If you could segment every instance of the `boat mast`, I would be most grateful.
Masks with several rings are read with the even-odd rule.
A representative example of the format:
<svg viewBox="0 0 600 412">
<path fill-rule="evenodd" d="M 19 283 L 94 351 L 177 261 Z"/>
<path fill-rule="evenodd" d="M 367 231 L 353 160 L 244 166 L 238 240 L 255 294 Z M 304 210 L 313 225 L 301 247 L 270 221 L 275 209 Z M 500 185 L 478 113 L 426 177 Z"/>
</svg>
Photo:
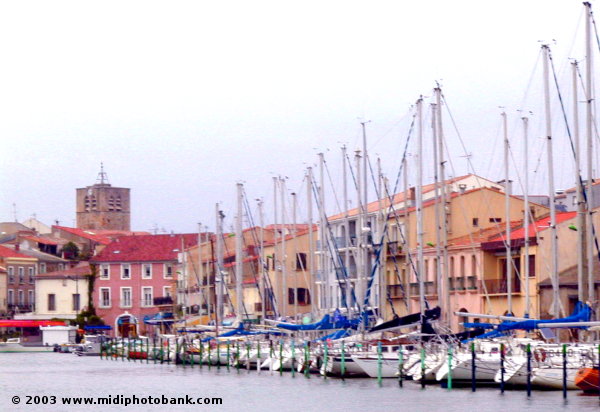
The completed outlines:
<svg viewBox="0 0 600 412">
<path fill-rule="evenodd" d="M 549 45 L 543 45 L 542 47 L 544 58 L 543 57 L 544 86 L 545 108 L 545 119 L 546 127 L 547 149 L 548 173 L 550 213 L 551 249 L 550 270 L 553 289 L 553 295 L 552 314 L 557 319 L 560 315 L 559 287 L 558 282 L 558 264 L 557 257 L 558 253 L 556 219 L 555 191 L 554 186 L 553 153 L 551 122 L 551 117 L 549 81 Z"/>
<path fill-rule="evenodd" d="M 278 210 L 277 206 L 278 182 L 278 177 L 273 176 L 273 216 L 274 220 L 273 241 L 273 262 L 274 278 L 277 286 L 280 286 L 277 282 L 278 278 L 277 274 L 278 272 L 278 266 L 277 262 L 278 258 L 277 246 L 278 232 Z M 279 301 L 281 306 L 281 310 L 280 314 L 283 316 L 283 297 Z M 278 294 L 277 289 L 274 284 L 273 289 L 276 296 Z M 279 261 L 281 262 L 281 257 L 279 257 Z"/>
<path fill-rule="evenodd" d="M 368 157 L 367 146 L 366 125 L 369 121 L 361 122 L 362 130 L 363 156 L 363 173 L 362 186 L 363 196 L 362 207 L 363 215 L 361 231 L 361 237 L 364 241 L 360 244 L 363 249 L 363 266 L 360 271 L 361 275 L 360 282 L 362 283 L 361 288 L 366 297 L 366 282 L 368 274 L 370 274 L 370 266 L 369 243 L 368 241 L 369 233 L 372 235 L 373 233 L 368 223 L 369 220 L 368 215 L 368 178 L 369 174 L 368 169 Z M 367 228 L 369 228 L 369 232 L 366 232 Z"/>
<path fill-rule="evenodd" d="M 199 310 L 199 314 L 202 315 L 202 308 L 205 303 L 208 307 L 207 301 L 204 294 L 204 272 L 202 264 L 202 224 L 198 222 L 198 276 L 199 304 L 200 308 Z"/>
<path fill-rule="evenodd" d="M 386 299 L 383 297 L 386 296 L 386 281 L 385 277 L 386 259 L 386 252 L 384 247 L 385 241 L 384 237 L 383 237 L 385 230 L 383 199 L 383 186 L 384 180 L 381 163 L 381 158 L 378 156 L 377 161 L 378 189 L 378 203 L 377 224 L 376 239 L 379 239 L 382 243 L 378 246 L 381 248 L 380 255 L 380 260 L 378 268 L 378 280 L 379 292 L 374 305 L 379 308 L 379 317 L 386 320 Z"/>
<path fill-rule="evenodd" d="M 345 145 L 341 148 L 342 152 L 342 160 L 343 182 L 343 191 L 344 227 L 344 242 L 345 248 L 344 259 L 344 263 L 346 270 L 347 277 L 346 278 L 346 300 L 348 311 L 348 317 L 351 318 L 352 314 L 353 305 L 351 298 L 352 283 L 350 279 L 351 275 L 349 271 L 350 265 L 350 250 L 349 221 L 348 198 L 347 175 L 347 170 L 348 166 L 347 161 L 347 149 Z"/>
<path fill-rule="evenodd" d="M 504 145 L 504 158 L 505 180 L 505 227 L 506 233 L 505 237 L 506 263 L 507 299 L 508 312 L 511 316 L 513 314 L 512 297 L 513 286 L 512 283 L 512 263 L 513 265 L 511 250 L 510 202 L 511 188 L 509 174 L 509 144 L 507 122 L 507 116 L 504 110 L 501 114 L 503 123 Z"/>
<path fill-rule="evenodd" d="M 404 195 L 404 232 L 402 238 L 404 242 L 405 259 L 404 266 L 404 272 L 401 280 L 403 284 L 405 304 L 408 313 L 410 311 L 410 281 L 409 283 L 411 269 L 409 257 L 411 253 L 410 246 L 410 224 L 408 211 L 409 207 L 410 192 L 410 188 L 408 184 L 408 163 L 406 157 L 403 160 L 403 167 L 404 173 L 403 177 Z M 398 230 L 402 230 L 402 228 L 398 228 Z"/>
<path fill-rule="evenodd" d="M 439 175 L 441 183 L 441 198 L 442 202 L 441 209 L 441 240 L 442 254 L 441 277 L 444 283 L 444 300 L 446 311 L 446 318 L 449 326 L 451 326 L 452 312 L 450 292 L 449 275 L 448 269 L 449 265 L 448 242 L 448 231 L 447 218 L 449 205 L 447 201 L 447 191 L 445 173 L 444 138 L 442 118 L 441 88 L 436 87 L 435 91 L 436 97 L 436 106 L 438 111 L 436 116 L 437 124 L 437 128 L 439 168 Z"/>
<path fill-rule="evenodd" d="M 299 261 L 298 256 L 298 250 L 297 243 L 298 239 L 297 234 L 296 214 L 297 210 L 297 204 L 296 193 L 292 191 L 291 195 L 292 199 L 292 221 L 293 245 L 293 254 L 294 258 L 293 263 L 294 267 L 292 271 L 294 279 L 293 284 L 294 306 L 294 320 L 298 319 L 297 318 L 298 312 L 298 265 Z M 300 268 L 304 271 L 304 266 Z"/>
<path fill-rule="evenodd" d="M 423 127 L 422 104 L 422 97 L 417 102 L 418 131 L 417 148 L 417 153 L 416 157 L 417 163 L 416 206 L 417 232 L 417 254 L 418 256 L 417 269 L 419 288 L 419 300 L 421 317 L 421 321 L 424 321 L 425 307 L 424 274 L 423 236 L 424 235 L 423 226 L 422 194 L 423 174 L 422 166 L 423 144 Z"/>
<path fill-rule="evenodd" d="M 282 317 L 287 317 L 288 313 L 289 300 L 287 282 L 287 275 L 286 242 L 285 243 L 286 235 L 286 227 L 285 223 L 286 219 L 285 212 L 286 190 L 285 179 L 280 177 L 281 214 L 281 255 L 280 262 L 281 260 L 282 298 Z"/>
<path fill-rule="evenodd" d="M 577 61 L 573 61 L 571 65 L 572 71 L 573 101 L 573 131 L 575 143 L 575 179 L 577 207 L 577 269 L 578 291 L 578 300 L 583 303 L 585 299 L 584 286 L 584 259 L 583 246 L 585 242 L 585 209 L 583 198 L 581 176 L 581 148 L 579 122 L 578 99 L 578 65 Z"/>
<path fill-rule="evenodd" d="M 315 301 L 315 296 L 317 296 L 317 292 L 316 279 L 314 267 L 314 257 L 315 249 L 314 245 L 313 222 L 313 199 L 312 188 L 313 182 L 312 167 L 307 167 L 307 212 L 309 236 L 308 242 L 309 246 L 308 265 L 311 282 L 310 288 L 311 288 L 309 295 L 311 300 L 311 312 L 314 317 L 318 312 L 318 300 Z"/>
<path fill-rule="evenodd" d="M 530 243 L 529 234 L 529 195 L 528 162 L 528 117 L 522 117 L 524 136 L 524 213 L 524 231 L 525 235 L 524 240 L 524 261 L 525 296 L 525 306 L 524 317 L 529 318 L 530 303 L 529 270 L 529 247 Z"/>
<path fill-rule="evenodd" d="M 261 311 L 262 313 L 262 319 L 266 319 L 266 307 L 268 302 L 267 297 L 265 283 L 267 274 L 266 271 L 264 255 L 264 225 L 263 202 L 261 199 L 258 199 L 258 205 L 260 224 L 260 251 L 259 256 L 261 257 L 260 262 L 260 271 L 259 286 L 262 299 Z"/>
<path fill-rule="evenodd" d="M 441 267 L 441 222 L 444 204 L 441 196 L 438 171 L 439 170 L 438 157 L 438 141 L 436 120 L 437 116 L 437 104 L 433 103 L 431 105 L 431 112 L 432 116 L 431 121 L 433 149 L 434 183 L 434 196 L 435 224 L 435 232 L 436 240 L 435 248 L 436 252 L 435 265 L 435 280 L 439 306 L 443 308 L 443 295 Z"/>
<path fill-rule="evenodd" d="M 236 234 L 235 251 L 236 255 L 235 259 L 236 265 L 236 304 L 237 320 L 242 323 L 243 315 L 242 317 L 243 309 L 243 288 L 242 284 L 243 276 L 243 239 L 242 234 L 243 206 L 242 200 L 243 198 L 243 183 L 237 183 L 237 205 L 236 228 Z"/>
<path fill-rule="evenodd" d="M 326 254 L 327 240 L 328 239 L 327 232 L 327 219 L 325 210 L 324 181 L 324 154 L 319 152 L 319 172 L 320 184 L 319 188 L 320 218 L 321 241 L 320 248 L 320 256 L 322 279 L 322 289 L 323 293 L 321 297 L 324 302 L 324 309 L 325 313 L 328 313 L 330 308 L 330 293 L 329 289 L 330 281 L 330 274 L 326 268 L 327 264 Z"/>
<path fill-rule="evenodd" d="M 585 1 L 586 13 L 586 96 L 586 123 L 587 157 L 587 215 L 586 224 L 587 246 L 587 262 L 588 266 L 587 270 L 588 278 L 588 299 L 593 308 L 595 305 L 595 296 L 593 267 L 594 257 L 594 238 L 592 229 L 593 223 L 593 209 L 594 205 L 593 192 L 593 114 L 592 64 L 593 60 L 592 49 L 591 45 L 592 17 L 591 4 Z"/>
<path fill-rule="evenodd" d="M 361 187 L 362 176 L 360 164 L 361 159 L 360 150 L 356 150 L 355 153 L 356 173 L 357 187 L 357 221 L 355 226 L 356 234 L 356 265 L 357 269 L 356 288 L 356 295 L 358 310 L 361 313 L 361 304 L 363 301 L 363 286 L 361 273 L 362 273 L 364 269 L 363 256 L 364 258 L 363 239 L 363 215 L 362 210 Z"/>
<path fill-rule="evenodd" d="M 223 319 L 223 295 L 224 290 L 223 267 L 224 258 L 223 257 L 223 222 L 224 214 L 219 208 L 218 202 L 216 205 L 216 232 L 217 237 L 216 242 L 217 266 L 215 279 L 217 295 L 217 307 L 215 313 L 216 334 L 218 335 L 218 327 L 219 321 Z"/>
</svg>

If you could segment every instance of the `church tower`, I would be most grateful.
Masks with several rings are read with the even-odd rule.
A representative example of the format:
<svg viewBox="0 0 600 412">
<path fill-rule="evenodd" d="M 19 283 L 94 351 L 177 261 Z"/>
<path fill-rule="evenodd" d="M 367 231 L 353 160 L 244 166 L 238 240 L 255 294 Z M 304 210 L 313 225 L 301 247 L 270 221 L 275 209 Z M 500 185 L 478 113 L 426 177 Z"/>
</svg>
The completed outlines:
<svg viewBox="0 0 600 412">
<path fill-rule="evenodd" d="M 109 184 L 107 176 L 101 162 L 101 170 L 94 185 L 76 189 L 76 206 L 77 228 L 85 230 L 119 230 L 130 231 L 130 189 L 114 187 Z"/>
</svg>

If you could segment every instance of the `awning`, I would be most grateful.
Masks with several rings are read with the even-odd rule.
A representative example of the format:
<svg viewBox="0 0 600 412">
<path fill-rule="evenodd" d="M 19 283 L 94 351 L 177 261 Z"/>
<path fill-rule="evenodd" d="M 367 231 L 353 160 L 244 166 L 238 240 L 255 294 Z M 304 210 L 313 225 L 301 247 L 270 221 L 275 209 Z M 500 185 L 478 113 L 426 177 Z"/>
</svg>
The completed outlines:
<svg viewBox="0 0 600 412">
<path fill-rule="evenodd" d="M 84 330 L 110 330 L 113 328 L 109 325 L 96 325 L 92 326 L 84 326 Z"/>
<path fill-rule="evenodd" d="M 42 320 L 0 320 L 0 328 L 18 327 L 19 328 L 37 328 L 41 326 L 65 326 L 65 322 L 58 321 Z"/>
</svg>

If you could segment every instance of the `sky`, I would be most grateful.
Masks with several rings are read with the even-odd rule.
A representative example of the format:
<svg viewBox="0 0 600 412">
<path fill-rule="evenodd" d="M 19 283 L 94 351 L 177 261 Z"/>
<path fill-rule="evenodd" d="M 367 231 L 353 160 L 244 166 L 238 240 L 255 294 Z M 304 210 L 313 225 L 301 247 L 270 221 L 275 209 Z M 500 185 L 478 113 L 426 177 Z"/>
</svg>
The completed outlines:
<svg viewBox="0 0 600 412">
<path fill-rule="evenodd" d="M 517 181 L 523 176 L 522 113 L 530 115 L 530 191 L 547 194 L 540 46 L 544 42 L 550 44 L 563 96 L 570 106 L 570 58 L 583 60 L 583 7 L 581 1 L 510 0 L 499 2 L 429 0 L 408 2 L 390 1 L 238 1 L 206 2 L 202 1 L 0 2 L 0 129 L 2 157 L 0 164 L 0 221 L 24 220 L 34 215 L 47 224 L 75 225 L 75 189 L 95 184 L 102 161 L 111 185 L 132 188 L 132 230 L 195 232 L 199 222 L 214 230 L 215 203 L 219 202 L 231 226 L 236 212 L 236 183 L 243 182 L 254 221 L 258 222 L 256 199 L 264 199 L 267 223 L 272 221 L 273 176 L 287 178 L 288 192 L 298 192 L 298 221 L 305 219 L 307 199 L 304 178 L 307 166 L 315 166 L 318 152 L 324 152 L 331 181 L 326 183 L 328 213 L 336 213 L 341 206 L 341 145 L 347 145 L 350 154 L 361 146 L 361 122 L 366 122 L 369 157 L 375 169 L 375 159 L 380 156 L 383 173 L 393 182 L 396 178 L 407 139 L 411 136 L 408 153 L 414 158 L 414 131 L 409 133 L 416 100 L 424 96 L 424 124 L 430 123 L 429 107 L 437 81 L 445 96 L 444 130 L 450 159 L 448 175 L 456 176 L 472 172 L 493 180 L 503 179 L 501 111 L 507 111 L 512 154 L 511 177 Z M 556 136 L 556 188 L 573 187 L 572 161 L 555 90 L 552 101 Z M 429 147 L 426 139 L 424 181 L 433 181 Z M 416 164 L 409 162 L 409 178 L 414 185 Z"/>
</svg>

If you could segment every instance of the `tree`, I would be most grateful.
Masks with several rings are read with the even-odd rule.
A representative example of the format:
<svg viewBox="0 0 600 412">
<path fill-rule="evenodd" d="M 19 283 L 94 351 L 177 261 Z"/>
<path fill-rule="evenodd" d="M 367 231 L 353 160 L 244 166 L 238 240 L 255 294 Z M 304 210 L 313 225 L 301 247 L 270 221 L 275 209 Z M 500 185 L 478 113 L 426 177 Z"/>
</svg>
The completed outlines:
<svg viewBox="0 0 600 412">
<path fill-rule="evenodd" d="M 79 248 L 76 244 L 71 241 L 69 242 L 63 246 L 62 251 L 63 255 L 65 259 L 77 259 L 79 256 L 80 252 Z"/>
</svg>

